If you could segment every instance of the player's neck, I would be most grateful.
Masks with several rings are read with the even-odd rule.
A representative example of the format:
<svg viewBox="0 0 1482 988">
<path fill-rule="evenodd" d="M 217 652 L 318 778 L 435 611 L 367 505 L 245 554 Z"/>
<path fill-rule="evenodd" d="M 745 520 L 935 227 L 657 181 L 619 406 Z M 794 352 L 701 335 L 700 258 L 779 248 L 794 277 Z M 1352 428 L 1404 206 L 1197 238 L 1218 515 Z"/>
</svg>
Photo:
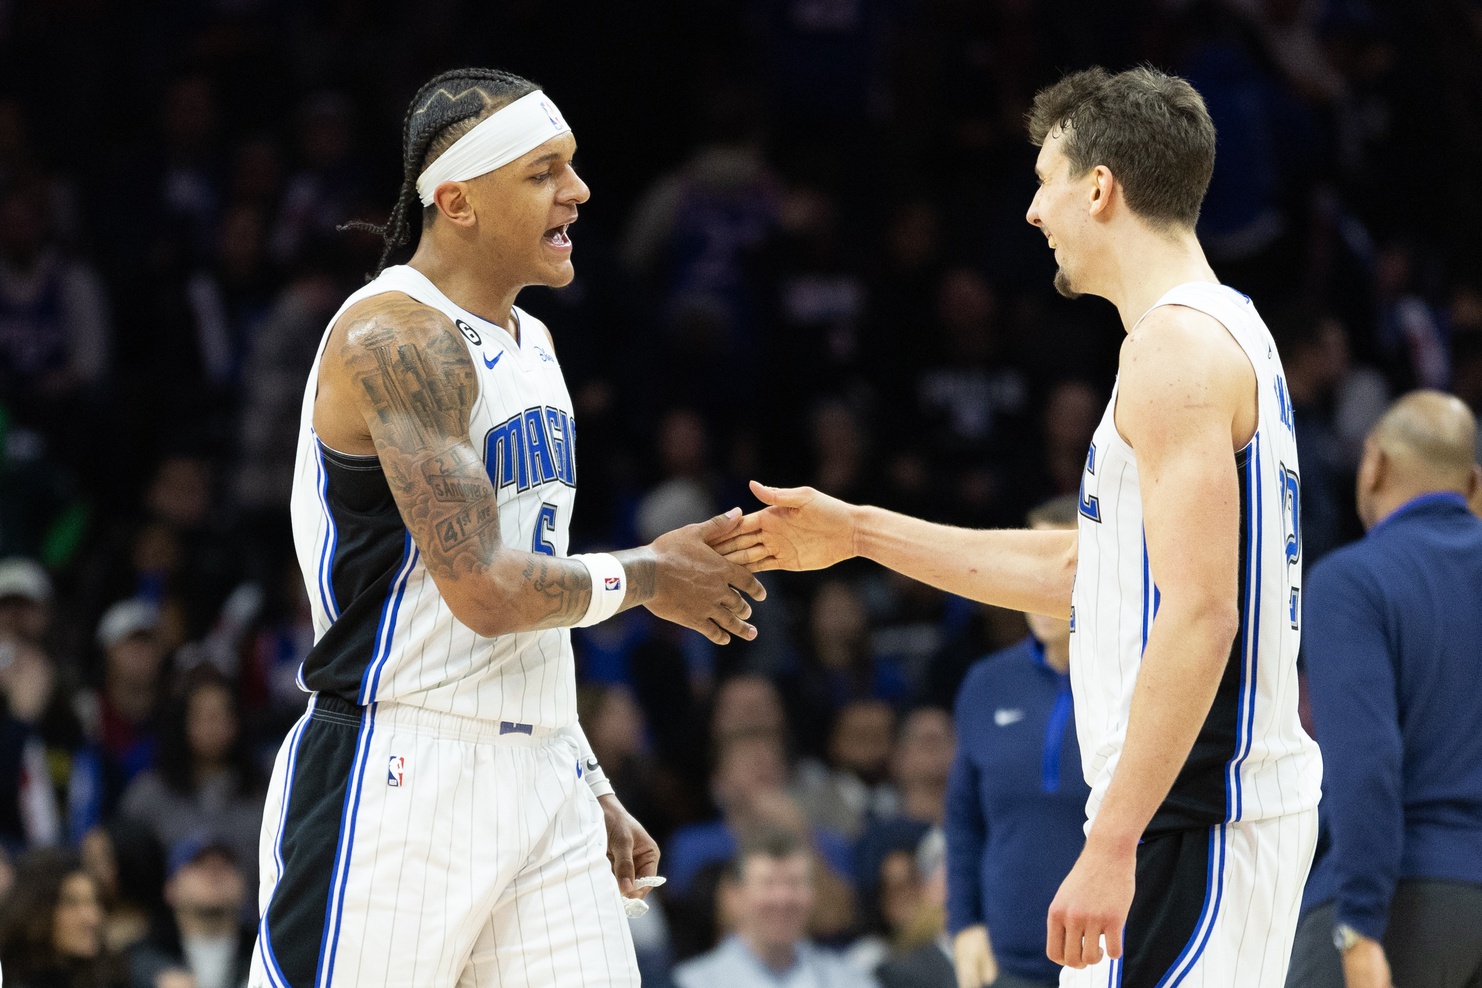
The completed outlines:
<svg viewBox="0 0 1482 988">
<path fill-rule="evenodd" d="M 518 336 L 518 327 L 511 316 L 515 299 L 523 285 L 506 283 L 451 256 L 448 252 L 441 250 L 431 238 L 423 237 L 408 264 L 429 279 L 444 295 L 461 308 L 502 327 L 513 336 Z"/>
<path fill-rule="evenodd" d="M 1193 232 L 1170 235 L 1152 230 L 1139 225 L 1118 241 L 1107 280 L 1107 291 L 1099 292 L 1117 307 L 1125 330 L 1129 332 L 1158 299 L 1176 286 L 1191 282 L 1219 283 Z"/>
</svg>

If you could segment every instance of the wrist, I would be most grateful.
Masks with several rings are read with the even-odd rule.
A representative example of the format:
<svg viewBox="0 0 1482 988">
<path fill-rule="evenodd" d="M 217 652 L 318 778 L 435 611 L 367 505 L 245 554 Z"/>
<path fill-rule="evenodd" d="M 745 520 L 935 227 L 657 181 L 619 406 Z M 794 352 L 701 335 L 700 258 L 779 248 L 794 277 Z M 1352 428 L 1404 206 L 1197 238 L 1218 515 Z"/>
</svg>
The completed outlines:
<svg viewBox="0 0 1482 988">
<path fill-rule="evenodd" d="M 1086 837 L 1085 852 L 1105 857 L 1134 857 L 1141 838 L 1140 832 L 1114 826 L 1110 821 L 1104 822 L 1099 817 Z"/>
<path fill-rule="evenodd" d="M 878 544 L 878 534 L 881 529 L 881 520 L 885 513 L 883 509 L 867 505 L 846 504 L 846 520 L 848 528 L 846 546 L 849 554 L 845 558 L 863 558 L 875 560 Z"/>
</svg>

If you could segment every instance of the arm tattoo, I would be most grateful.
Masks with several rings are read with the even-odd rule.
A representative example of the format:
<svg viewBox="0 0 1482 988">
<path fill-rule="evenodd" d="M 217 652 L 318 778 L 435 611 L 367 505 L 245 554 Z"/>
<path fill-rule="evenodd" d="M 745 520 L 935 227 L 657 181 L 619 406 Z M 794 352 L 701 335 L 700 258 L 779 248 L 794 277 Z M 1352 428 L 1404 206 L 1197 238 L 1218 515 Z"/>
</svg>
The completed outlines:
<svg viewBox="0 0 1482 988">
<path fill-rule="evenodd" d="M 585 616 L 591 603 L 592 587 L 590 575 L 583 564 L 562 559 L 532 556 L 524 569 L 524 579 L 547 602 L 549 609 L 547 626 L 560 626 L 573 624 Z"/>
<path fill-rule="evenodd" d="M 489 569 L 505 547 L 501 539 L 497 496 L 469 432 L 469 420 L 478 392 L 476 372 L 463 340 L 447 317 L 420 304 L 388 297 L 383 302 L 366 304 L 349 323 L 340 348 L 341 368 L 365 403 L 365 415 L 384 473 L 404 519 L 433 578 L 448 582 Z M 591 580 L 583 564 L 529 553 L 515 595 L 496 604 L 517 619 L 515 626 L 531 630 L 572 625 L 584 616 L 591 602 Z M 632 598 L 636 604 L 652 597 L 653 563 L 649 557 L 630 572 L 630 586 L 647 586 Z"/>
<path fill-rule="evenodd" d="M 614 556 L 622 563 L 627 582 L 627 589 L 620 611 L 647 603 L 653 599 L 655 593 L 657 570 L 657 564 L 652 550 L 647 548 L 636 548 L 615 553 Z"/>
</svg>

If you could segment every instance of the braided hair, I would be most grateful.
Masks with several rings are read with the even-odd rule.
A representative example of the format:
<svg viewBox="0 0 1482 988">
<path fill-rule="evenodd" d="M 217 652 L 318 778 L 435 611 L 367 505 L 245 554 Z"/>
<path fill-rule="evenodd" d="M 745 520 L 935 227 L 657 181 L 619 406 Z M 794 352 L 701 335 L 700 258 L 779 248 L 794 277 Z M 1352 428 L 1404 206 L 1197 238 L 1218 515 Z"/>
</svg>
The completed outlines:
<svg viewBox="0 0 1482 988">
<path fill-rule="evenodd" d="M 393 250 L 411 240 L 411 213 L 418 201 L 416 182 L 420 173 L 480 121 L 511 102 L 539 89 L 533 82 L 514 74 L 495 69 L 465 68 L 445 72 L 426 82 L 418 91 L 408 107 L 403 124 L 403 179 L 396 203 L 386 224 L 382 226 L 362 221 L 353 221 L 340 226 L 340 230 L 363 230 L 381 236 L 385 244 L 372 279 L 383 270 Z M 424 207 L 422 218 L 424 229 L 436 213 L 436 205 Z"/>
</svg>

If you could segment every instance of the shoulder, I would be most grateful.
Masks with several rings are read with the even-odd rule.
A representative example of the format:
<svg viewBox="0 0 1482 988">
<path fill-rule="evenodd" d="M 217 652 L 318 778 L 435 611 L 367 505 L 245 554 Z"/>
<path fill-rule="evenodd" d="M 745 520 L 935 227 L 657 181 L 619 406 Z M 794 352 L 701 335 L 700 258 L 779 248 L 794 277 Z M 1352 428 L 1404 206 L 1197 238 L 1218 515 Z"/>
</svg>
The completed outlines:
<svg viewBox="0 0 1482 988">
<path fill-rule="evenodd" d="M 1181 382 L 1227 382 L 1232 369 L 1253 373 L 1243 349 L 1222 322 L 1207 313 L 1182 305 L 1161 305 L 1151 310 L 1129 333 L 1121 348 L 1119 372 L 1120 390 L 1124 395 L 1129 387 L 1165 385 Z"/>
<path fill-rule="evenodd" d="M 727 955 L 729 944 L 728 939 L 705 953 L 677 965 L 673 971 L 673 979 L 680 988 L 700 988 L 709 984 L 729 966 Z"/>
<path fill-rule="evenodd" d="M 461 335 L 452 319 L 440 310 L 398 292 L 385 292 L 356 302 L 343 312 L 334 323 L 325 356 L 351 360 L 368 356 L 392 346 L 410 346 L 466 354 Z"/>
<path fill-rule="evenodd" d="M 1312 566 L 1305 579 L 1309 603 L 1315 594 L 1320 597 L 1366 591 L 1377 586 L 1384 548 L 1376 539 L 1364 538 L 1329 553 Z"/>
</svg>

